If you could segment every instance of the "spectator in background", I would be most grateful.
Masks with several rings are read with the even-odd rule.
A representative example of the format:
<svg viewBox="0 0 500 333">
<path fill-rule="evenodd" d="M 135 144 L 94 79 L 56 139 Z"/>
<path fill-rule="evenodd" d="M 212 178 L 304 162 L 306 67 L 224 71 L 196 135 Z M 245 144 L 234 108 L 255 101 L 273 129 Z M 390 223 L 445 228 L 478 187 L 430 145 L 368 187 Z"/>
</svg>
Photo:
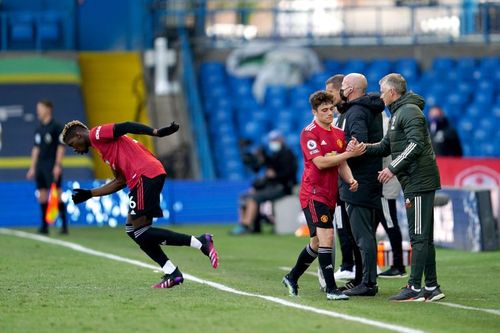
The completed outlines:
<svg viewBox="0 0 500 333">
<path fill-rule="evenodd" d="M 36 112 L 40 125 L 35 131 L 34 140 L 34 144 L 31 155 L 31 165 L 26 175 L 27 179 L 35 179 L 37 191 L 37 196 L 41 211 L 41 225 L 38 232 L 42 234 L 48 234 L 49 232 L 46 217 L 48 202 L 49 190 L 52 183 L 56 183 L 58 189 L 60 194 L 62 175 L 62 161 L 65 150 L 63 142 L 59 139 L 63 128 L 53 118 L 53 103 L 48 100 L 40 100 L 36 106 Z M 62 223 L 60 234 L 67 234 L 68 232 L 65 204 L 61 200 L 59 195 L 59 213 Z"/>
<path fill-rule="evenodd" d="M 429 111 L 429 126 L 431 139 L 434 152 L 438 156 L 454 156 L 461 157 L 463 154 L 460 140 L 456 131 L 449 122 L 442 108 L 438 106 L 434 106 Z"/>
<path fill-rule="evenodd" d="M 297 158 L 290 148 L 286 144 L 282 135 L 279 131 L 273 130 L 268 135 L 268 145 L 267 149 L 259 149 L 256 154 L 244 154 L 244 163 L 248 165 L 255 171 L 259 171 L 262 167 L 266 168 L 264 176 L 256 179 L 252 184 L 250 190 L 241 197 L 241 202 L 239 216 L 239 224 L 229 233 L 233 235 L 240 235 L 252 232 L 260 232 L 260 206 L 263 202 L 276 200 L 292 193 L 292 189 L 297 183 L 296 176 L 298 168 Z"/>
</svg>

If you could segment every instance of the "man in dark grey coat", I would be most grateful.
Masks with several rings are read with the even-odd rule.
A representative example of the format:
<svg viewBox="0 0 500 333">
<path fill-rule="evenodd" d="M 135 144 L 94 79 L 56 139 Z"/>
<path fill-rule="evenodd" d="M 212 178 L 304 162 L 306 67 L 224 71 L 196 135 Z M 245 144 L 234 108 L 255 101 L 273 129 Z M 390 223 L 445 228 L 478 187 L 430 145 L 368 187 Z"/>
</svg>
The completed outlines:
<svg viewBox="0 0 500 333">
<path fill-rule="evenodd" d="M 393 161 L 379 173 L 378 180 L 382 183 L 386 183 L 396 175 L 401 184 L 404 194 L 412 252 L 411 274 L 407 286 L 401 289 L 400 293 L 388 299 L 394 301 L 436 301 L 445 297 L 437 281 L 435 254 L 433 239 L 434 216 L 433 209 L 435 191 L 440 188 L 440 177 L 425 118 L 423 114 L 424 101 L 422 97 L 411 92 L 407 92 L 405 79 L 399 74 L 394 73 L 386 76 L 380 80 L 381 97 L 391 113 L 390 125 L 389 130 L 381 142 L 374 144 L 366 144 L 367 150 L 365 155 L 382 156 L 387 156 L 391 153 Z M 421 286 L 423 274 L 425 278 L 425 286 Z"/>
<path fill-rule="evenodd" d="M 378 293 L 377 281 L 377 265 L 376 261 L 377 247 L 375 234 L 378 223 L 378 218 L 382 213 L 381 205 L 382 185 L 376 180 L 378 172 L 382 167 L 382 158 L 375 156 L 362 155 L 364 156 L 349 159 L 348 164 L 359 185 L 357 194 L 350 192 L 348 184 L 342 182 L 340 188 L 340 199 L 346 203 L 346 208 L 349 218 L 353 235 L 362 257 L 363 275 L 361 282 L 352 288 L 345 291 L 346 296 L 374 296 Z M 383 101 L 377 96 L 370 96 L 366 94 L 367 80 L 362 74 L 352 73 L 343 78 L 341 90 L 341 96 L 345 102 L 341 107 L 342 108 L 338 126 L 344 130 L 347 142 L 355 137 L 358 141 L 372 143 L 379 142 L 383 136 L 382 117 L 381 113 L 384 109 Z"/>
</svg>

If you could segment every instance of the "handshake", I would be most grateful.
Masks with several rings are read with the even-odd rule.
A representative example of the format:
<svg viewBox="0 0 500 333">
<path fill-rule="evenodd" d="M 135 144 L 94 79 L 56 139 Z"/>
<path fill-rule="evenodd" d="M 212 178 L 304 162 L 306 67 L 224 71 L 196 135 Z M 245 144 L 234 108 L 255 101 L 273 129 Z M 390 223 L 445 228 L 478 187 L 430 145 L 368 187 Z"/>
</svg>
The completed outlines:
<svg viewBox="0 0 500 333">
<path fill-rule="evenodd" d="M 359 156 L 365 153 L 366 151 L 366 143 L 361 142 L 358 142 L 356 138 L 352 137 L 347 146 L 346 151 L 346 152 L 350 152 L 354 154 L 354 156 Z"/>
</svg>

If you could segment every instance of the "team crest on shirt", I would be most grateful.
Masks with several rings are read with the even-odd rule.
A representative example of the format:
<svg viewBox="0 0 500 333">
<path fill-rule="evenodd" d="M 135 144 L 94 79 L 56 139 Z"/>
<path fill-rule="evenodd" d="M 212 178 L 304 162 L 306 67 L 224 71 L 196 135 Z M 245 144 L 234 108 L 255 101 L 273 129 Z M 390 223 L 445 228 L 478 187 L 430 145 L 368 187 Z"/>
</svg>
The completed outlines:
<svg viewBox="0 0 500 333">
<path fill-rule="evenodd" d="M 338 147 L 341 149 L 343 148 L 343 141 L 341 139 L 337 139 L 337 143 L 336 141 Z"/>
<path fill-rule="evenodd" d="M 323 223 L 327 223 L 328 221 L 329 220 L 327 215 L 322 215 L 320 218 L 321 222 Z"/>
</svg>

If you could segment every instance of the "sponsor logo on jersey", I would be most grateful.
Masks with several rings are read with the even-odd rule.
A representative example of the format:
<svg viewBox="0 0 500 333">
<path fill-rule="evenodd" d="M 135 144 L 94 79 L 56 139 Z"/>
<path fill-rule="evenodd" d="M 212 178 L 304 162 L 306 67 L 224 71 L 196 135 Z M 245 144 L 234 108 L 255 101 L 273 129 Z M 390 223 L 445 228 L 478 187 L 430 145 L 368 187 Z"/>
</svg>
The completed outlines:
<svg viewBox="0 0 500 333">
<path fill-rule="evenodd" d="M 306 146 L 307 144 L 307 148 L 310 150 L 316 149 L 317 148 L 317 144 L 316 141 L 312 140 L 308 140 Z"/>
<path fill-rule="evenodd" d="M 96 135 L 95 133 L 96 140 L 99 140 L 100 138 L 100 133 L 102 126 L 98 126 L 96 130 Z"/>
</svg>

